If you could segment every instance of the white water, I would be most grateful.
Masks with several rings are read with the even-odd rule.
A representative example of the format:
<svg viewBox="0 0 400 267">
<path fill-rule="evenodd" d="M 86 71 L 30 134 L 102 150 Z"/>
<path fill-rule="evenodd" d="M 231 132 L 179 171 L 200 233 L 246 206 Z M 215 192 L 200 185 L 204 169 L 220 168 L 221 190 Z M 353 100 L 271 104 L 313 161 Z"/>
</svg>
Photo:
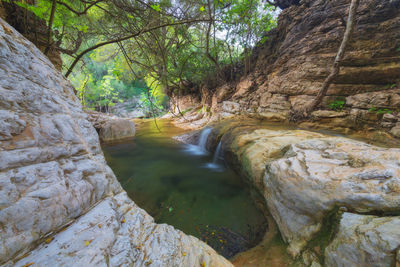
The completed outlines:
<svg viewBox="0 0 400 267">
<path fill-rule="evenodd" d="M 208 153 L 206 146 L 209 135 L 211 133 L 212 129 L 213 128 L 206 128 L 201 131 L 197 145 L 192 145 L 190 144 L 185 146 L 185 151 L 190 154 L 195 155 L 207 155 Z"/>
<path fill-rule="evenodd" d="M 198 145 L 203 151 L 207 151 L 206 146 L 209 135 L 211 132 L 212 128 L 207 128 L 203 129 L 200 135 Z"/>
<path fill-rule="evenodd" d="M 221 141 L 219 142 L 213 157 L 213 163 L 216 163 L 219 157 L 220 157 L 221 151 L 221 145 L 222 147 Z"/>
<path fill-rule="evenodd" d="M 189 154 L 194 155 L 201 156 L 205 156 L 209 154 L 206 147 L 208 138 L 212 130 L 212 128 L 206 128 L 201 131 L 198 141 L 198 144 L 196 145 L 189 144 L 185 145 L 185 147 L 184 151 Z M 213 156 L 212 162 L 207 163 L 202 166 L 205 168 L 212 169 L 213 171 L 220 172 L 224 171 L 224 169 L 222 165 L 217 163 L 221 153 L 221 148 L 222 146 L 220 141 Z"/>
<path fill-rule="evenodd" d="M 214 153 L 213 157 L 213 161 L 209 163 L 205 164 L 205 167 L 213 170 L 217 172 L 221 172 L 225 170 L 224 169 L 223 165 L 219 164 L 218 161 L 218 160 L 220 157 L 222 146 L 221 142 L 219 142 L 217 147 Z"/>
</svg>

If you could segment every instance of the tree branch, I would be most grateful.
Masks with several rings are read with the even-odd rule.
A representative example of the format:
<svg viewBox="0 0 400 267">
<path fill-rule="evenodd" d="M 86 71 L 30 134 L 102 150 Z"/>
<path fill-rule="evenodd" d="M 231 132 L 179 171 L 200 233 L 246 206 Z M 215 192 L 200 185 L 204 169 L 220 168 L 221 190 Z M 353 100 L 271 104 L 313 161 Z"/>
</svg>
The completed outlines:
<svg viewBox="0 0 400 267">
<path fill-rule="evenodd" d="M 144 33 L 145 33 L 161 28 L 171 26 L 186 24 L 198 22 L 206 22 L 210 20 L 208 19 L 195 19 L 191 20 L 187 20 L 169 23 L 159 25 L 145 29 L 142 29 L 141 31 L 122 37 L 102 42 L 99 43 L 93 46 L 86 49 L 77 55 L 77 56 L 67 71 L 64 77 L 68 77 L 71 73 L 73 69 L 75 66 L 83 56 L 89 52 L 94 50 L 105 45 L 124 41 L 138 36 Z"/>
<path fill-rule="evenodd" d="M 322 100 L 334 79 L 338 76 L 340 69 L 340 64 L 344 56 L 345 51 L 347 46 L 355 27 L 356 16 L 356 12 L 359 5 L 360 0 L 351 0 L 351 3 L 345 33 L 337 54 L 332 67 L 331 72 L 325 80 L 321 89 L 311 104 L 306 108 L 305 112 L 305 116 L 308 116 L 310 112 L 312 112 L 322 101 Z"/>
<path fill-rule="evenodd" d="M 98 0 L 93 2 L 92 2 L 82 11 L 77 11 L 67 4 L 61 1 L 57 1 L 57 3 L 64 6 L 69 10 L 74 13 L 78 16 L 80 16 L 86 14 L 88 10 L 92 7 L 96 5 L 96 7 L 98 3 L 103 1 L 105 0 Z"/>
</svg>

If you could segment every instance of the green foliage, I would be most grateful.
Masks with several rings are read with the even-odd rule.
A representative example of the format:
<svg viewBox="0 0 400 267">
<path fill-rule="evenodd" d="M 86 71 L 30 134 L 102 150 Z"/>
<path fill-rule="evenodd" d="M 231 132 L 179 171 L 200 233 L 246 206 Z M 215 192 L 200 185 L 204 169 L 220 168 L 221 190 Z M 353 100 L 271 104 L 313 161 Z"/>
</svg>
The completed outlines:
<svg viewBox="0 0 400 267">
<path fill-rule="evenodd" d="M 91 53 L 84 59 L 85 67 L 80 69 L 80 71 L 75 71 L 69 78 L 79 93 L 79 98 L 81 99 L 82 105 L 88 108 L 108 111 L 108 109 L 117 103 L 137 97 L 139 98 L 141 94 L 148 89 L 145 81 L 140 79 L 135 79 L 131 73 L 129 67 L 125 63 L 124 58 L 120 55 L 115 53 L 115 47 L 109 46 L 98 49 Z"/>
<path fill-rule="evenodd" d="M 162 11 L 161 10 L 160 5 L 158 4 L 155 4 L 151 5 L 151 8 L 158 12 Z"/>
<path fill-rule="evenodd" d="M 367 111 L 372 112 L 373 112 L 379 115 L 384 114 L 389 114 L 393 113 L 393 110 L 392 110 L 385 108 L 380 108 L 372 107 Z"/>
<path fill-rule="evenodd" d="M 344 108 L 345 102 L 345 100 L 340 99 L 336 99 L 336 100 L 330 103 L 329 102 L 329 107 L 331 110 L 340 111 Z"/>
<path fill-rule="evenodd" d="M 162 114 L 165 109 L 167 101 L 167 98 L 163 92 L 161 84 L 153 77 L 150 75 L 146 75 L 145 79 L 148 89 L 144 92 L 141 93 L 140 101 L 142 104 L 142 108 L 147 116 L 154 116 Z"/>
<path fill-rule="evenodd" d="M 81 60 L 69 77 L 79 93 L 83 105 L 91 109 L 106 110 L 119 102 L 133 98 L 140 98 L 144 110 L 151 112 L 161 112 L 166 106 L 166 95 L 175 92 L 179 94 L 192 93 L 205 84 L 211 89 L 216 84 L 208 84 L 209 80 L 222 70 L 231 67 L 232 71 L 237 66 L 250 65 L 249 57 L 251 50 L 256 44 L 267 40 L 265 33 L 276 26 L 276 16 L 271 5 L 261 0 L 207 0 L 196 1 L 192 0 L 124 1 L 102 1 L 95 4 L 94 0 L 62 0 L 57 2 L 53 21 L 51 26 L 54 33 L 49 44 L 56 43 L 62 48 L 64 67 L 66 71 L 76 57 Z M 26 1 L 14 2 L 33 12 L 50 25 L 50 19 L 53 1 L 47 0 L 36 0 L 33 5 L 27 5 Z M 100 44 L 126 36 L 130 36 L 135 33 L 139 33 L 133 38 L 129 38 L 90 50 Z M 197 23 L 184 23 L 171 26 L 172 22 L 197 20 Z M 151 32 L 143 30 L 156 25 L 171 25 L 153 29 Z M 92 52 L 86 53 L 81 59 L 80 54 L 88 49 Z M 207 56 L 206 49 L 209 53 L 216 63 Z M 211 22 L 208 21 L 210 17 L 215 20 Z"/>
</svg>

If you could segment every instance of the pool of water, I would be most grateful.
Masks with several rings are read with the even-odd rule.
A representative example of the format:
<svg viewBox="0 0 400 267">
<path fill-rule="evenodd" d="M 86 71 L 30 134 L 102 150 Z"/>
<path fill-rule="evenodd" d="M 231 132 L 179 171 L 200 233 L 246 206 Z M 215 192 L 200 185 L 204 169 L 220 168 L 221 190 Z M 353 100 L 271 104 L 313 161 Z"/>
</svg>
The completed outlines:
<svg viewBox="0 0 400 267">
<path fill-rule="evenodd" d="M 118 144 L 103 145 L 103 149 L 107 162 L 130 197 L 142 208 L 155 218 L 157 223 L 167 223 L 186 233 L 197 237 L 206 242 L 221 254 L 228 258 L 255 245 L 260 241 L 266 230 L 266 221 L 262 213 L 253 202 L 250 190 L 240 177 L 230 169 L 218 157 L 190 145 L 180 144 L 171 139 L 172 136 L 183 133 L 181 129 L 175 127 L 167 121 L 158 120 L 157 124 L 161 134 L 152 120 L 137 122 L 137 135 L 134 139 Z"/>
</svg>

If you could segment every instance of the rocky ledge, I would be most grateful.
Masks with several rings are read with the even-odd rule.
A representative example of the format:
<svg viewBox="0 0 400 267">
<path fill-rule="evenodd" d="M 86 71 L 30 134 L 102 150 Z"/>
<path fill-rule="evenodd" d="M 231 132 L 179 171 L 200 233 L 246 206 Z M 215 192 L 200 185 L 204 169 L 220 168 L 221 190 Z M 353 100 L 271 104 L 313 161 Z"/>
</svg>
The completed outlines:
<svg viewBox="0 0 400 267">
<path fill-rule="evenodd" d="M 276 223 L 282 237 L 287 244 L 287 251 L 294 261 L 300 259 L 307 266 L 392 266 L 399 264 L 400 208 L 400 149 L 379 147 L 344 137 L 334 136 L 271 124 L 266 125 L 257 120 L 242 117 L 223 121 L 212 125 L 213 130 L 208 139 L 208 147 L 211 152 L 221 142 L 226 161 L 243 174 L 248 180 L 264 197 L 268 211 Z M 177 139 L 192 142 L 198 133 L 194 132 L 192 137 L 189 133 Z"/>
<path fill-rule="evenodd" d="M 104 160 L 96 131 L 88 120 L 88 115 L 83 112 L 70 84 L 38 49 L 0 18 L 0 266 L 223 266 L 232 266 L 229 262 L 204 243 L 175 229 L 171 226 L 155 224 L 152 218 L 132 202 L 125 194 L 113 173 Z"/>
<path fill-rule="evenodd" d="M 92 124 L 97 131 L 99 135 L 100 140 L 103 142 L 116 142 L 131 138 L 135 136 L 135 131 L 136 131 L 134 122 L 132 120 L 102 113 L 93 111 L 85 111 L 88 115 L 88 119 Z"/>
</svg>

